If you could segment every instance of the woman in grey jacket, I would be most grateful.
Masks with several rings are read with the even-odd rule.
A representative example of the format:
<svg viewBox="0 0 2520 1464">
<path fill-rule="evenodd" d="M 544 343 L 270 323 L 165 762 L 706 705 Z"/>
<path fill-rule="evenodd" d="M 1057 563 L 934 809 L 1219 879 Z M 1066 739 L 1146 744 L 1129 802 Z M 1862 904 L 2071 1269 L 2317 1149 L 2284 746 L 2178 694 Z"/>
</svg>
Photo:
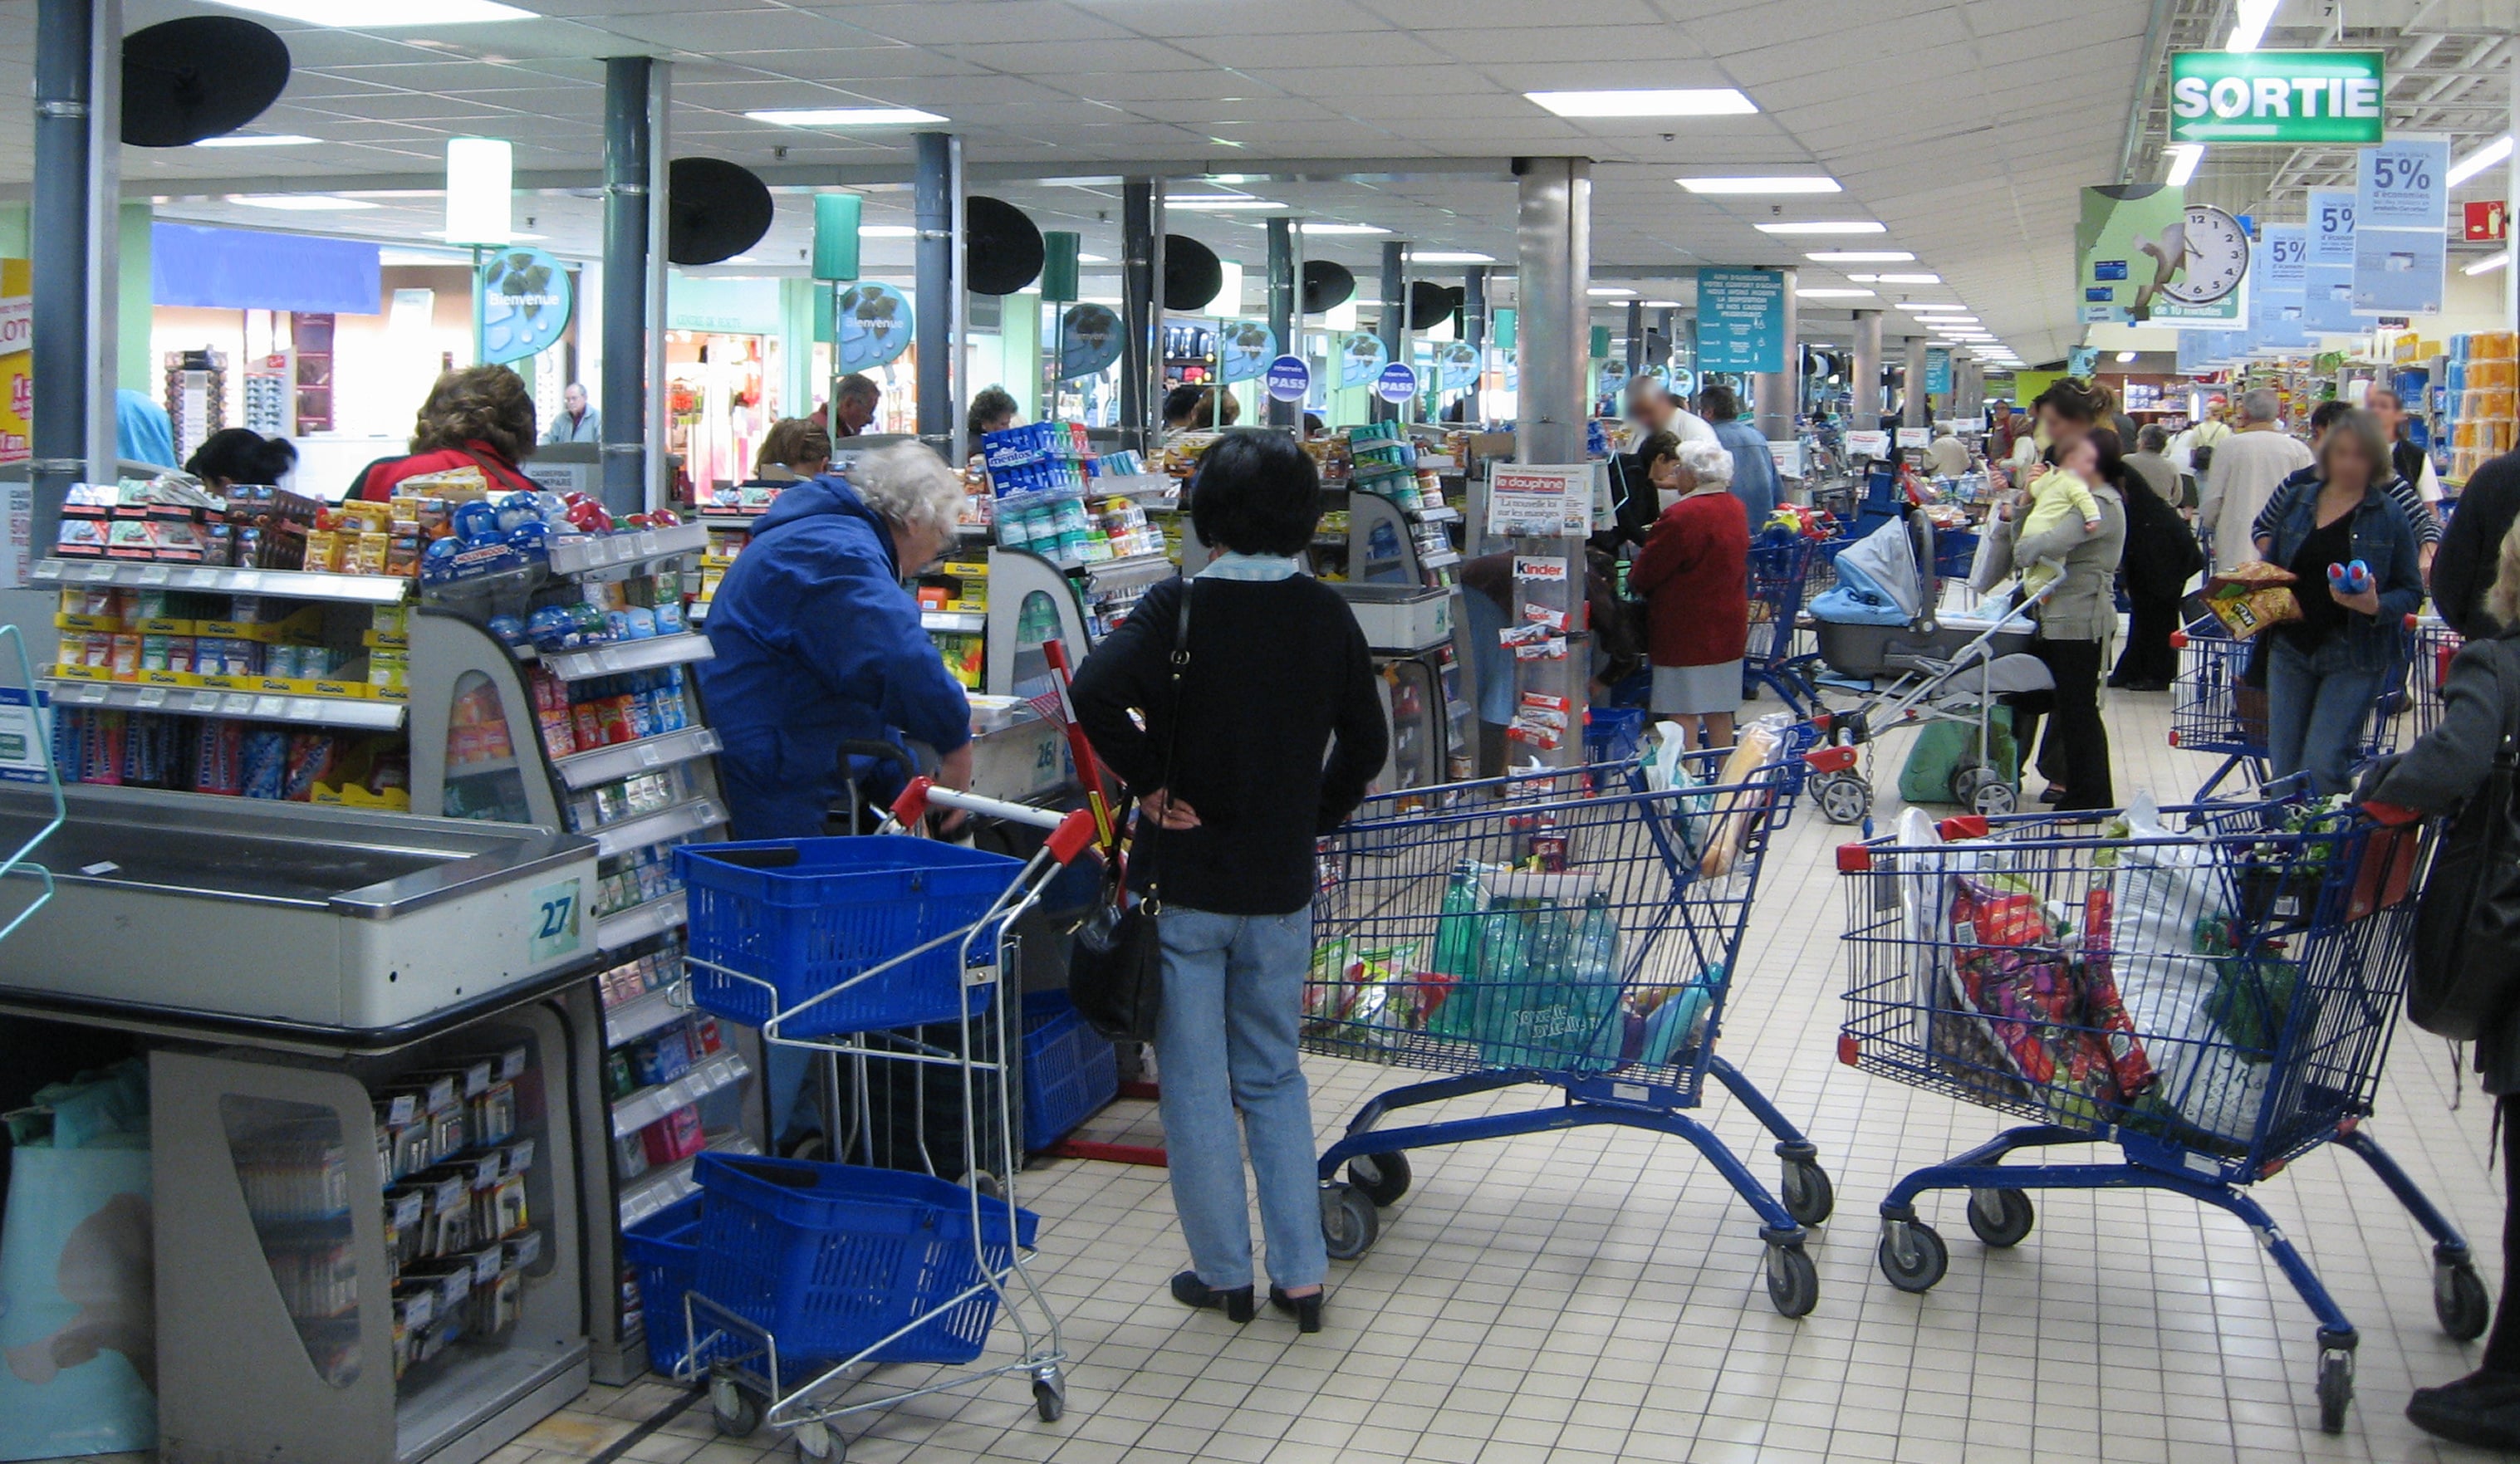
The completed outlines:
<svg viewBox="0 0 2520 1464">
<path fill-rule="evenodd" d="M 2483 787 L 2520 689 L 2520 527 L 2501 539 L 2498 570 L 2483 609 L 2500 629 L 2492 638 L 2470 640 L 2455 656 L 2443 688 L 2444 709 L 2438 726 L 2402 755 L 2382 758 L 2365 773 L 2358 796 L 2362 801 L 2434 814 L 2449 814 Z M 2506 1126 L 2502 1145 L 2506 1192 L 2502 1290 L 2478 1371 L 2445 1386 L 2418 1390 L 2406 1410 L 2410 1421 L 2440 1437 L 2488 1448 L 2520 1451 L 2520 1146 L 2509 1137 L 2520 1092 L 2520 1000 L 2476 1044 L 2475 1061 L 2484 1090 L 2498 1098 L 2497 1121 Z"/>
</svg>

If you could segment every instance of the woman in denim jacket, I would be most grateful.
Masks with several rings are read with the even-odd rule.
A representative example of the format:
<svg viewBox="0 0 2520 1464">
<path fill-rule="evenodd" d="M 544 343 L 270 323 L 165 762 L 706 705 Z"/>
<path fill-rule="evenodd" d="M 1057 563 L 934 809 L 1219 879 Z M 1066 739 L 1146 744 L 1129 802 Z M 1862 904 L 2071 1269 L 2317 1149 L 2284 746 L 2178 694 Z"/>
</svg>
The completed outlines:
<svg viewBox="0 0 2520 1464">
<path fill-rule="evenodd" d="M 2271 533 L 2256 540 L 2260 555 L 2294 573 L 2302 618 L 2274 627 L 2268 657 L 2269 763 L 2275 778 L 2306 771 L 2320 795 L 2346 793 L 2352 757 L 2400 647 L 2403 620 L 2423 601 L 2415 537 L 2385 489 L 2392 476 L 2389 450 L 2373 416 L 2357 409 L 2337 420 L 2322 441 L 2317 461 L 2318 491 L 2293 494 Z M 2358 594 L 2330 581 L 2328 567 L 2358 560 L 2368 567 L 2373 582 Z"/>
</svg>

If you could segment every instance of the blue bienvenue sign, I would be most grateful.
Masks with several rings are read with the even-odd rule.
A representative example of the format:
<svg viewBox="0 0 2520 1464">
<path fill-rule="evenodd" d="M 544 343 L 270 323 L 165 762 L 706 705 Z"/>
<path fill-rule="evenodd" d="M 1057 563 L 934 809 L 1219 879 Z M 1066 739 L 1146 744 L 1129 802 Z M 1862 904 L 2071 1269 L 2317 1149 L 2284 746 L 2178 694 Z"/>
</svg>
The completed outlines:
<svg viewBox="0 0 2520 1464">
<path fill-rule="evenodd" d="M 1779 271 L 1707 267 L 1698 271 L 1699 334 L 1697 367 L 1700 372 L 1736 373 L 1777 373 L 1784 370 L 1784 279 Z"/>
<path fill-rule="evenodd" d="M 1266 389 L 1273 399 L 1289 402 L 1302 401 L 1311 387 L 1312 372 L 1306 360 L 1292 355 L 1281 355 L 1270 364 L 1265 375 Z"/>
<path fill-rule="evenodd" d="M 502 364 L 526 359 L 557 343 L 571 318 L 572 292 L 566 269 L 554 256 L 536 247 L 498 248 L 481 261 L 483 343 L 488 364 Z"/>
<path fill-rule="evenodd" d="M 1375 393 L 1386 402 L 1397 403 L 1407 400 L 1416 394 L 1418 387 L 1418 376 L 1414 368 L 1407 363 L 1393 362 L 1384 367 L 1375 379 Z"/>
</svg>

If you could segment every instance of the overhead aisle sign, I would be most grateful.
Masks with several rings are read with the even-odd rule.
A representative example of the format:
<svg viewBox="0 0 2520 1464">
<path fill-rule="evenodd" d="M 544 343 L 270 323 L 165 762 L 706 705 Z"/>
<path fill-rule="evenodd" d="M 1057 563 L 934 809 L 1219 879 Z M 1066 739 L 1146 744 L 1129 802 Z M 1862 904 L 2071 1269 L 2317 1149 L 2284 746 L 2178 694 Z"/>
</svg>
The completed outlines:
<svg viewBox="0 0 2520 1464">
<path fill-rule="evenodd" d="M 2352 309 L 2359 316 L 2408 316 L 2440 313 L 2446 288 L 2449 142 L 2440 136 L 2401 136 L 2360 154 L 2355 204 Z"/>
<path fill-rule="evenodd" d="M 1703 373 L 1778 373 L 1784 371 L 1784 277 L 1779 271 L 1708 267 L 1698 270 L 1698 370 Z"/>
<path fill-rule="evenodd" d="M 2356 195 L 2349 190 L 2318 190 L 2308 194 L 2309 208 L 2304 264 L 2304 320 L 2311 330 L 2333 333 L 2359 333 L 2368 328 L 2353 314 L 2353 278 Z"/>
<path fill-rule="evenodd" d="M 2303 291 L 2306 244 L 2304 225 L 2267 226 L 2256 244 L 2252 269 L 2258 283 L 2252 296 L 2251 342 L 2253 353 L 2294 353 L 2308 350 L 2313 343 L 2307 332 Z"/>
<path fill-rule="evenodd" d="M 2244 52 L 2203 51 L 2174 52 L 2171 58 L 2170 138 L 2175 142 L 2235 144 L 2323 144 L 2360 146 L 2380 143 L 2384 134 L 2385 54 L 2377 51 L 2258 51 Z"/>
</svg>

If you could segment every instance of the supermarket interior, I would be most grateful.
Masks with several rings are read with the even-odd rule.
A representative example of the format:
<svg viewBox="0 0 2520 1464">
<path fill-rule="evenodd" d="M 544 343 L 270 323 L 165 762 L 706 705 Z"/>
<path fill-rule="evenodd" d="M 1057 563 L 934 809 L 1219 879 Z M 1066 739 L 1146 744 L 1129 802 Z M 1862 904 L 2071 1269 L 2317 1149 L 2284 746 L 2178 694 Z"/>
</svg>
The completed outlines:
<svg viewBox="0 0 2520 1464">
<path fill-rule="evenodd" d="M 2520 0 L 0 0 L 0 1459 L 191 1464 L 1304 1461 L 2440 1461 L 2520 1458 L 2520 1153 L 2501 1123 L 2520 1064 Z"/>
</svg>

